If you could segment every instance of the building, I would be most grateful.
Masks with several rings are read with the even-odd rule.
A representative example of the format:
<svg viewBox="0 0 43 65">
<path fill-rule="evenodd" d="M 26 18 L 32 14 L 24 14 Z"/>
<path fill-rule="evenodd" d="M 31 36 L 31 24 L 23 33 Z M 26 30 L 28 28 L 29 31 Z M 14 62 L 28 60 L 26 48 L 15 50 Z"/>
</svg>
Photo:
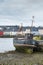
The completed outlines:
<svg viewBox="0 0 43 65">
<path fill-rule="evenodd" d="M 32 27 L 32 28 L 28 26 L 26 27 L 22 27 L 22 30 L 20 30 L 24 32 L 22 33 L 30 33 L 30 32 L 36 35 L 43 35 L 43 27 Z M 18 32 L 19 28 L 19 26 L 0 26 L 0 31 L 7 32 Z"/>
<path fill-rule="evenodd" d="M 43 35 L 43 27 L 39 27 L 38 30 L 38 32 L 41 34 L 39 35 Z"/>
</svg>

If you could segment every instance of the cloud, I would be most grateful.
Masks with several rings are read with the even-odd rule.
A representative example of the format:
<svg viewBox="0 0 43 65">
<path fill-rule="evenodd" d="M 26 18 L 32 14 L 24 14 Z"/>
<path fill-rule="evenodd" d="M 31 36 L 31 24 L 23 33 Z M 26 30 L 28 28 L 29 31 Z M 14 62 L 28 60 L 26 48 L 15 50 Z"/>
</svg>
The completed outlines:
<svg viewBox="0 0 43 65">
<path fill-rule="evenodd" d="M 29 25 L 31 24 L 30 22 L 32 21 L 30 20 L 33 15 L 35 16 L 35 20 L 38 21 L 40 23 L 41 20 L 43 22 L 43 0 L 0 0 L 0 19 L 8 19 L 8 20 L 11 20 L 11 24 L 16 23 L 14 21 L 19 22 L 19 23 L 21 22 L 25 24 L 28 24 L 26 22 L 29 21 Z M 12 20 L 14 20 L 13 23 L 12 23 Z M 24 22 L 25 22 L 25 23 Z"/>
</svg>

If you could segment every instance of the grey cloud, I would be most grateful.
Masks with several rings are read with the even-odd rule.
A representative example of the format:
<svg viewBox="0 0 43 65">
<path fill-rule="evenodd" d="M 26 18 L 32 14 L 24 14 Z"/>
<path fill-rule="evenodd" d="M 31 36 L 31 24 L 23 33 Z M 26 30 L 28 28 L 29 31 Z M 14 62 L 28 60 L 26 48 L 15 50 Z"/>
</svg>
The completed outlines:
<svg viewBox="0 0 43 65">
<path fill-rule="evenodd" d="M 43 16 L 43 12 L 42 12 L 43 11 L 43 0 L 0 0 L 0 2 L 1 4 L 0 4 L 0 15 L 5 15 L 5 16 L 13 16 L 12 19 L 15 19 L 19 21 L 22 20 L 22 21 L 28 21 L 30 16 L 31 17 L 32 15 L 39 16 L 41 15 Z M 42 12 L 42 13 L 41 12 Z M 8 17 L 7 18 L 8 18 Z"/>
</svg>

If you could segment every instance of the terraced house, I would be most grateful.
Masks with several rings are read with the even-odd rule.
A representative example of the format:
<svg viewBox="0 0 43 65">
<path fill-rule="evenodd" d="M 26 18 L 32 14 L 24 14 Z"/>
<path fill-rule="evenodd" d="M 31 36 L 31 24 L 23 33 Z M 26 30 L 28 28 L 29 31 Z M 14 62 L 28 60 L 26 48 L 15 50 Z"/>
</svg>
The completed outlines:
<svg viewBox="0 0 43 65">
<path fill-rule="evenodd" d="M 23 27 L 22 27 L 21 31 L 23 31 L 25 33 L 30 33 L 30 32 L 36 35 L 43 35 L 43 27 L 32 27 L 32 28 L 28 26 L 26 27 L 27 26 Z M 7 32 L 6 35 L 8 33 L 9 35 L 11 32 L 14 34 L 18 32 L 19 31 L 20 33 L 19 28 L 19 26 L 0 26 L 0 33 L 1 33 L 4 32 L 2 33 Z M 0 35 L 1 35 L 2 34 L 0 34 Z M 10 33 L 9 33 L 9 32 L 10 32 Z"/>
</svg>

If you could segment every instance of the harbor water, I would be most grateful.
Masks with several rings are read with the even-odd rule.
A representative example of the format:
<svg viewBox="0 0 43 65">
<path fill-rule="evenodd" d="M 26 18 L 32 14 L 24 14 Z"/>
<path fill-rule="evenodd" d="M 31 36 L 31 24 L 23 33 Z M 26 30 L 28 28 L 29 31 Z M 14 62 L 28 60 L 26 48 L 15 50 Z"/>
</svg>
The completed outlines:
<svg viewBox="0 0 43 65">
<path fill-rule="evenodd" d="M 11 50 L 15 51 L 15 48 L 13 44 L 13 38 L 0 38 L 0 53 L 8 52 L 9 51 L 13 51 Z"/>
</svg>

